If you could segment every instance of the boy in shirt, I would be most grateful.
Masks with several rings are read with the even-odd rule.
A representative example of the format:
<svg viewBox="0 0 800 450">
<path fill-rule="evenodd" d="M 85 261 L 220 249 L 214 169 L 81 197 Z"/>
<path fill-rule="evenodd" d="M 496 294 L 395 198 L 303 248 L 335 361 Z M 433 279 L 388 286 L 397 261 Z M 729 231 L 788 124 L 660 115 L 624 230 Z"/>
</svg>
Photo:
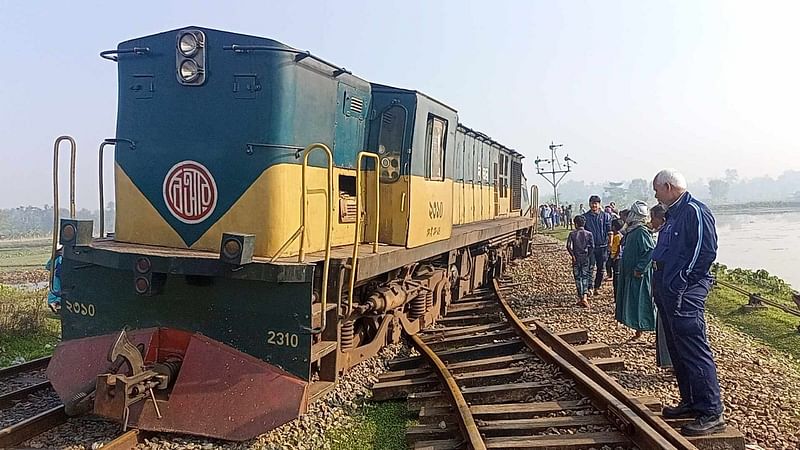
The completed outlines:
<svg viewBox="0 0 800 450">
<path fill-rule="evenodd" d="M 594 246 L 592 233 L 584 229 L 586 222 L 585 216 L 576 216 L 573 220 L 576 229 L 570 233 L 567 240 L 566 248 L 572 259 L 573 273 L 576 285 L 578 298 L 578 305 L 586 308 L 590 307 L 588 299 L 588 293 L 592 279 L 590 259 L 594 249 Z"/>
</svg>

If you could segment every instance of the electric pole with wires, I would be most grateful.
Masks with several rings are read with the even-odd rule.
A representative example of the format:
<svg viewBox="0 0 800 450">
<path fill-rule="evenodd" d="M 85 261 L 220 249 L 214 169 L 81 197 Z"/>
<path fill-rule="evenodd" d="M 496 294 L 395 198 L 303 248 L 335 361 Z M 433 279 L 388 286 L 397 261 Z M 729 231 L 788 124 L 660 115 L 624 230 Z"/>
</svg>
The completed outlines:
<svg viewBox="0 0 800 450">
<path fill-rule="evenodd" d="M 564 144 L 555 144 L 551 141 L 549 148 L 551 152 L 551 159 L 542 159 L 537 156 L 535 162 L 537 173 L 550 183 L 553 187 L 554 199 L 554 204 L 558 205 L 558 185 L 571 170 L 570 164 L 578 164 L 572 159 L 567 154 L 563 159 L 565 166 L 564 168 L 557 156 L 557 150 Z"/>
</svg>

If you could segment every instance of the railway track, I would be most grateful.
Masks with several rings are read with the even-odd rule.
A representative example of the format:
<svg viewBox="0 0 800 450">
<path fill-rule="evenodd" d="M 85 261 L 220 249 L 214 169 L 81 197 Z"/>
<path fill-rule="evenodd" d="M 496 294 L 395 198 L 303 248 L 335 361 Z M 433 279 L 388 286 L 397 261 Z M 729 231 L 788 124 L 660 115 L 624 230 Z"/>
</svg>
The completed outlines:
<svg viewBox="0 0 800 450">
<path fill-rule="evenodd" d="M 7 389 L 0 390 L 0 448 L 7 448 L 19 446 L 23 442 L 67 422 L 68 417 L 65 413 L 63 404 L 57 401 L 43 403 L 36 398 L 49 395 L 57 399 L 49 381 L 43 380 L 42 371 L 46 368 L 50 358 L 45 357 L 29 362 L 0 369 L 0 386 Z M 131 429 L 103 445 L 103 449 L 116 450 L 131 450 L 155 433 Z M 46 403 L 50 406 L 43 407 Z"/>
<path fill-rule="evenodd" d="M 11 447 L 64 423 L 67 419 L 64 409 L 51 387 L 49 382 L 44 379 L 43 372 L 49 362 L 50 357 L 44 357 L 21 364 L 0 369 L 0 386 L 4 386 L 0 394 L 0 448 Z"/>
<path fill-rule="evenodd" d="M 505 288 L 495 281 L 494 285 L 451 305 L 446 316 L 439 320 L 437 328 L 408 337 L 421 356 L 394 360 L 389 363 L 390 371 L 382 374 L 372 390 L 375 400 L 407 398 L 409 409 L 418 412 L 419 424 L 407 429 L 407 441 L 410 448 L 443 449 L 527 448 L 533 449 L 637 448 L 644 449 L 744 449 L 744 435 L 732 428 L 711 436 L 686 438 L 676 430 L 687 420 L 666 421 L 659 416 L 661 406 L 658 399 L 632 396 L 606 371 L 621 370 L 625 362 L 612 356 L 606 345 L 587 343 L 587 330 L 578 329 L 555 333 L 534 319 L 519 320 L 503 296 Z"/>
</svg>

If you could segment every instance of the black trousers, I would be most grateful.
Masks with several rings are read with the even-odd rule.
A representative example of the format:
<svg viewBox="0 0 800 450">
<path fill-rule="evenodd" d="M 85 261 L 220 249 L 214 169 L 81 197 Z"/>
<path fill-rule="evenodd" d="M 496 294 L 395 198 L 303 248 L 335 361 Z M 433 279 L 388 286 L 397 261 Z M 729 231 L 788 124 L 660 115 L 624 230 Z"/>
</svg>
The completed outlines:
<svg viewBox="0 0 800 450">
<path fill-rule="evenodd" d="M 608 257 L 608 246 L 602 246 L 604 247 L 595 248 L 593 254 L 593 258 L 591 258 L 590 271 L 591 272 L 593 268 L 596 272 L 595 274 L 594 287 L 595 290 L 599 288 L 602 284 L 603 279 L 605 270 L 605 264 Z"/>
</svg>

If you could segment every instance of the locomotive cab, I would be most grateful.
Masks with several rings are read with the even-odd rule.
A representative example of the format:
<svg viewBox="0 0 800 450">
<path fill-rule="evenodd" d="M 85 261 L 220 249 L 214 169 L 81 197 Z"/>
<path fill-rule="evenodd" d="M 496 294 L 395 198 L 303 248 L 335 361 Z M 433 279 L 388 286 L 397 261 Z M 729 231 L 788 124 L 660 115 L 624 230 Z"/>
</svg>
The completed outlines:
<svg viewBox="0 0 800 450">
<path fill-rule="evenodd" d="M 377 84 L 373 84 L 372 89 L 375 118 L 371 124 L 368 147 L 380 156 L 381 205 L 385 205 L 380 218 L 380 241 L 389 244 L 406 246 L 410 248 L 449 238 L 452 230 L 452 209 L 448 207 L 452 203 L 453 181 L 453 153 L 457 120 L 456 111 L 441 103 L 419 92 Z"/>
</svg>

